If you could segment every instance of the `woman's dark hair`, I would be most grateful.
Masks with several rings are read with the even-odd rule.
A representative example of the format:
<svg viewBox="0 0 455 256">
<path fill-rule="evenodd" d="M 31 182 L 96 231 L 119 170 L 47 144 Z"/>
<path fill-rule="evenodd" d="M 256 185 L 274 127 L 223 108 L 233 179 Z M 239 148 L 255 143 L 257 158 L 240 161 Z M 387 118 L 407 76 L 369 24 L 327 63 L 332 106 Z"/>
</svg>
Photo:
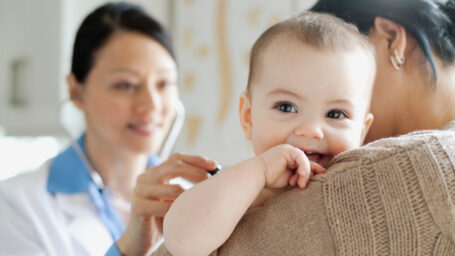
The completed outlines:
<svg viewBox="0 0 455 256">
<path fill-rule="evenodd" d="M 434 59 L 432 53 L 432 49 L 446 63 L 453 63 L 455 59 L 455 0 L 450 0 L 444 4 L 436 0 L 319 0 L 311 9 L 310 11 L 330 13 L 348 22 L 355 24 L 362 33 L 368 34 L 370 28 L 374 26 L 374 20 L 377 16 L 389 19 L 403 26 L 410 34 L 414 36 L 423 51 L 425 58 L 429 61 L 432 68 L 434 81 L 436 81 L 437 75 Z"/>
<path fill-rule="evenodd" d="M 119 30 L 139 32 L 148 36 L 160 43 L 168 52 L 175 59 L 172 42 L 169 34 L 163 26 L 146 12 L 145 10 L 138 6 L 133 4 L 120 2 L 108 3 L 101 6 L 96 9 L 86 17 L 78 29 L 73 49 L 72 64 L 71 71 L 75 76 L 78 82 L 83 83 L 87 76 L 93 66 L 96 53 L 108 40 L 113 33 Z"/>
</svg>

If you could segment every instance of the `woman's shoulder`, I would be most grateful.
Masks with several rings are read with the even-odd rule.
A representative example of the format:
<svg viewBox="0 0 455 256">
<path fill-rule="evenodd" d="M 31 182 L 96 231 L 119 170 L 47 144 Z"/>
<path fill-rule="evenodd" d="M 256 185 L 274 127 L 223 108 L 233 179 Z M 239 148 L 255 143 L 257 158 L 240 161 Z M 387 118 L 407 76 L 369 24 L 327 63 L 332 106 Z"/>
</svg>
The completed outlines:
<svg viewBox="0 0 455 256">
<path fill-rule="evenodd" d="M 379 253 L 370 249 L 373 243 L 382 244 L 391 250 L 405 254 L 402 247 L 393 248 L 394 244 L 390 237 L 401 237 L 409 240 L 411 244 L 419 244 L 419 248 L 434 248 L 427 254 L 434 254 L 445 246 L 455 247 L 453 242 L 455 237 L 455 206 L 455 185 L 455 121 L 439 130 L 416 131 L 402 136 L 379 140 L 354 150 L 340 154 L 334 161 L 325 174 L 316 176 L 318 188 L 324 199 L 324 207 L 333 237 L 347 248 L 354 249 L 349 254 L 354 254 L 355 249 L 362 250 L 361 254 L 374 255 Z M 370 241 L 359 246 L 358 241 Z M 420 237 L 427 237 L 427 239 L 417 239 Z"/>
<path fill-rule="evenodd" d="M 434 157 L 438 158 L 438 155 L 446 151 L 451 151 L 450 147 L 455 144 L 455 120 L 445 125 L 442 129 L 434 130 L 422 130 L 416 131 L 400 136 L 380 139 L 353 150 L 349 150 L 338 155 L 333 160 L 331 165 L 350 162 L 358 166 L 359 162 L 367 162 L 371 163 L 383 160 L 395 159 L 395 161 L 399 161 L 401 156 L 411 151 L 415 152 L 419 151 L 423 153 L 422 149 L 426 149 L 435 153 Z M 418 160 L 424 160 L 424 158 Z"/>
</svg>

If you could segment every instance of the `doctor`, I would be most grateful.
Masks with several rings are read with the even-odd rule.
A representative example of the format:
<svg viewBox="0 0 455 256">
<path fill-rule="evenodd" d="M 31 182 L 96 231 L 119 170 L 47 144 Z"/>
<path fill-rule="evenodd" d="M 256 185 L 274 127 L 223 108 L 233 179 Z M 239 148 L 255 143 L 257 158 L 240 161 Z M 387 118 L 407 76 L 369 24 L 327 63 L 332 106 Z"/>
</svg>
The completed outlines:
<svg viewBox="0 0 455 256">
<path fill-rule="evenodd" d="M 216 163 L 202 156 L 177 154 L 161 164 L 156 154 L 164 140 L 175 115 L 178 98 L 176 64 L 171 42 L 166 30 L 140 7 L 125 3 L 108 3 L 95 10 L 85 18 L 77 33 L 74 45 L 71 72 L 67 78 L 71 100 L 85 115 L 86 131 L 77 141 L 79 147 L 70 147 L 45 164 L 40 170 L 13 178 L 0 184 L 0 255 L 143 255 L 161 240 L 163 217 L 173 201 L 183 190 L 179 185 L 168 185 L 169 179 L 180 176 L 196 183 L 207 178 L 207 170 L 215 169 Z"/>
</svg>

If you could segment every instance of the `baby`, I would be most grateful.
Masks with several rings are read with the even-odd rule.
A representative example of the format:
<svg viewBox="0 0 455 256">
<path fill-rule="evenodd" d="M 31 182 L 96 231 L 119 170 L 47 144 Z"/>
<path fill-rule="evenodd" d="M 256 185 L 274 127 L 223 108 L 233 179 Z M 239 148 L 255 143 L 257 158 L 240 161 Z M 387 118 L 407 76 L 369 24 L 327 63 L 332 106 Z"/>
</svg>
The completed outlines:
<svg viewBox="0 0 455 256">
<path fill-rule="evenodd" d="M 254 45 L 251 53 L 250 70 L 247 89 L 240 97 L 239 109 L 240 121 L 247 139 L 251 140 L 256 156 L 241 162 L 198 184 L 178 197 L 165 217 L 164 226 L 165 245 L 172 255 L 208 255 L 227 240 L 241 218 L 250 207 L 263 204 L 271 193 L 261 193 L 265 189 L 279 189 L 287 186 L 305 188 L 311 176 L 325 171 L 334 156 L 344 151 L 360 146 L 373 120 L 373 116 L 369 112 L 369 105 L 375 73 L 374 49 L 365 37 L 360 34 L 354 26 L 330 15 L 307 12 L 290 18 L 271 27 L 263 33 Z"/>
</svg>

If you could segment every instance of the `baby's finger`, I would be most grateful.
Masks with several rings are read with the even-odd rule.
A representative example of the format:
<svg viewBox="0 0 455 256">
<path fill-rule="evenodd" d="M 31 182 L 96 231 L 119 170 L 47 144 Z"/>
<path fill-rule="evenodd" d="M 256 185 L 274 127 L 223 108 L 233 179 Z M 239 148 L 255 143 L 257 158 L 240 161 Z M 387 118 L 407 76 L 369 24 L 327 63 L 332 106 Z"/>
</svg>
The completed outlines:
<svg viewBox="0 0 455 256">
<path fill-rule="evenodd" d="M 308 175 L 310 176 L 299 176 L 298 179 L 297 183 L 298 183 L 299 188 L 304 189 L 306 188 L 312 175 Z"/>
<path fill-rule="evenodd" d="M 296 172 L 299 176 L 306 177 L 309 179 L 309 178 L 311 174 L 311 167 L 310 163 L 311 163 L 308 159 L 303 153 L 302 156 L 302 157 L 297 159 L 298 166 Z"/>
<path fill-rule="evenodd" d="M 292 175 L 289 179 L 289 185 L 293 187 L 297 184 L 297 182 L 299 175 L 297 174 Z"/>
<path fill-rule="evenodd" d="M 326 169 L 324 167 L 317 163 L 312 161 L 310 161 L 310 168 L 312 172 L 318 174 L 325 173 L 326 171 Z"/>
</svg>

